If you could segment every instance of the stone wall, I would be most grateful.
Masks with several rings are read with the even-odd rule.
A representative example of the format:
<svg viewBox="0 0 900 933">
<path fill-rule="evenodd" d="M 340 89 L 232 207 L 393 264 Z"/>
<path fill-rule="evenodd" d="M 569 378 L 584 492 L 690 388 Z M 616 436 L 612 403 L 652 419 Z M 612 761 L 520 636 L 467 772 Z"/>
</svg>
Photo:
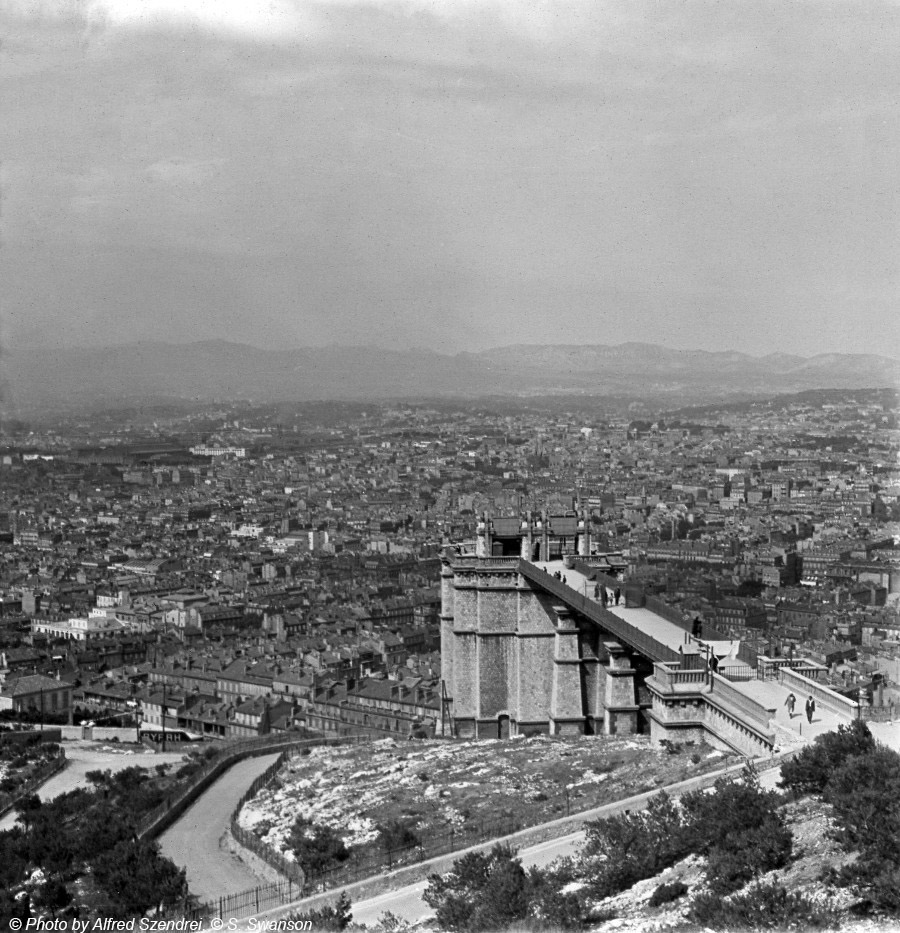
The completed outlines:
<svg viewBox="0 0 900 933">
<path fill-rule="evenodd" d="M 596 623 L 561 606 L 558 600 L 520 575 L 517 560 L 467 557 L 458 560 L 446 559 L 442 571 L 442 669 L 457 736 L 496 737 L 501 731 L 500 717 L 509 717 L 509 733 L 530 732 L 636 731 L 638 722 L 633 670 L 627 657 L 619 664 L 620 676 L 610 684 L 604 666 L 612 664 L 605 634 Z M 612 701 L 619 709 L 611 721 L 607 708 Z"/>
</svg>

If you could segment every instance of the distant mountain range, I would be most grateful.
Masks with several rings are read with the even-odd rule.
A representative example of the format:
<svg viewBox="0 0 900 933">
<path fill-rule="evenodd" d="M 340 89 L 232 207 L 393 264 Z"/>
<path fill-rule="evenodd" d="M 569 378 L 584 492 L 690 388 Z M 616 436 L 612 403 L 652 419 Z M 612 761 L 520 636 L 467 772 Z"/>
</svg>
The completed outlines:
<svg viewBox="0 0 900 933">
<path fill-rule="evenodd" d="M 93 406 L 156 398 L 212 400 L 296 401 L 381 398 L 582 395 L 631 397 L 668 404 L 702 403 L 730 397 L 794 392 L 814 388 L 897 387 L 900 383 L 900 360 L 872 354 L 823 354 L 807 358 L 780 353 L 757 357 L 738 352 L 683 351 L 645 343 L 573 346 L 513 345 L 480 352 L 449 355 L 423 350 L 394 351 L 377 348 L 331 346 L 292 350 L 269 350 L 216 340 L 184 344 L 146 342 L 104 348 L 10 349 L 0 357 L 0 381 L 7 410 Z"/>
</svg>

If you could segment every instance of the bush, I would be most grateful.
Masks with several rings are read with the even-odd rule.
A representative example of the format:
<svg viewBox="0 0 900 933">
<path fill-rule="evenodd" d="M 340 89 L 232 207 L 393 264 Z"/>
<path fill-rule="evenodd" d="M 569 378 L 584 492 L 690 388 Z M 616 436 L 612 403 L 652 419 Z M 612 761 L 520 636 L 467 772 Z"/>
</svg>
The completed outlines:
<svg viewBox="0 0 900 933">
<path fill-rule="evenodd" d="M 684 796 L 686 847 L 691 851 L 708 857 L 707 878 L 714 892 L 721 895 L 737 889 L 757 875 L 783 866 L 789 860 L 792 850 L 792 836 L 777 808 L 778 801 L 775 795 L 762 790 L 754 772 L 747 770 L 742 782 L 716 781 L 714 794 L 695 792 Z"/>
<path fill-rule="evenodd" d="M 711 892 L 698 895 L 692 903 L 689 918 L 694 922 L 713 929 L 744 930 L 803 928 L 821 928 L 833 925 L 837 920 L 837 912 L 828 905 L 821 905 L 798 893 L 789 892 L 782 886 L 774 882 L 757 885 L 747 892 L 724 899 Z"/>
<path fill-rule="evenodd" d="M 586 824 L 586 840 L 581 856 L 593 894 L 601 899 L 627 889 L 640 880 L 652 877 L 690 853 L 690 836 L 685 832 L 686 826 L 682 811 L 666 794 L 660 793 L 649 801 L 646 810 L 632 814 L 625 814 Z"/>
<path fill-rule="evenodd" d="M 352 922 L 351 902 L 346 892 L 342 892 L 336 904 L 326 906 L 318 910 L 313 910 L 306 914 L 291 914 L 288 919 L 295 924 L 306 923 L 315 931 L 339 932 L 345 930 Z"/>
<path fill-rule="evenodd" d="M 875 740 L 865 723 L 857 720 L 847 725 L 839 725 L 837 732 L 828 732 L 818 736 L 813 744 L 804 748 L 794 757 L 784 762 L 781 767 L 781 780 L 778 785 L 798 794 L 822 792 L 833 774 L 848 758 L 869 754 L 875 750 Z"/>
<path fill-rule="evenodd" d="M 289 843 L 298 864 L 307 876 L 313 876 L 329 871 L 348 859 L 350 854 L 339 834 L 327 826 L 315 823 L 301 815 L 296 820 L 290 832 Z"/>
<path fill-rule="evenodd" d="M 411 820 L 397 819 L 378 825 L 379 843 L 386 852 L 413 848 L 421 844 L 421 839 L 415 831 L 415 822 Z"/>
<path fill-rule="evenodd" d="M 428 877 L 428 885 L 423 895 L 425 902 L 434 909 L 437 927 L 452 933 L 475 933 L 479 931 L 500 930 L 527 917 L 529 906 L 529 884 L 527 876 L 512 848 L 498 844 L 487 854 L 476 852 L 468 853 L 455 862 L 452 871 L 443 876 L 433 874 Z"/>
<path fill-rule="evenodd" d="M 865 913 L 881 911 L 894 915 L 900 914 L 900 807 L 896 804 L 900 796 L 900 754 L 877 744 L 869 753 L 848 758 L 834 771 L 823 792 L 823 798 L 833 805 L 839 828 L 837 838 L 847 850 L 858 850 L 859 856 L 853 863 L 832 874 L 832 881 L 844 887 L 850 887 L 860 896 L 859 911 Z"/>
<path fill-rule="evenodd" d="M 671 883 L 665 883 L 658 886 L 650 897 L 648 904 L 649 908 L 655 908 L 678 899 L 686 894 L 689 890 L 687 885 L 679 880 Z"/>
<path fill-rule="evenodd" d="M 129 840 L 118 844 L 112 849 L 101 854 L 94 863 L 96 879 L 114 901 L 123 916 L 141 914 L 161 904 L 172 907 L 181 902 L 188 893 L 184 869 L 176 867 L 170 860 L 161 856 L 158 844 L 142 840 Z"/>
</svg>

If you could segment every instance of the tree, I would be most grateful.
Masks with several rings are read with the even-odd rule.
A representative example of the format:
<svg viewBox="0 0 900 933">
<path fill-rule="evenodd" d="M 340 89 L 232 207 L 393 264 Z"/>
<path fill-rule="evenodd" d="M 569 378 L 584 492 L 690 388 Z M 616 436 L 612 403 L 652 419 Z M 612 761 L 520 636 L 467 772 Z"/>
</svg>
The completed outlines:
<svg viewBox="0 0 900 933">
<path fill-rule="evenodd" d="M 27 835 L 32 824 L 37 817 L 37 813 L 41 808 L 41 801 L 37 794 L 28 794 L 19 799 L 16 803 L 14 808 L 17 815 L 17 821 L 23 825 Z"/>
<path fill-rule="evenodd" d="M 788 789 L 796 794 L 811 793 L 820 793 L 824 790 L 832 775 L 848 758 L 869 754 L 875 750 L 875 740 L 864 722 L 857 720 L 847 725 L 841 724 L 836 732 L 828 732 L 818 736 L 813 744 L 802 749 L 795 757 L 784 762 L 781 767 L 781 780 L 778 785 Z"/>
<path fill-rule="evenodd" d="M 779 811 L 777 796 L 761 789 L 756 773 L 746 768 L 743 781 L 733 782 L 721 779 L 715 783 L 715 794 L 696 792 L 685 795 L 682 802 L 685 813 L 685 842 L 690 851 L 707 856 L 707 879 L 713 891 L 720 895 L 737 889 L 757 875 L 783 866 L 789 860 L 792 850 L 792 835 Z"/>
<path fill-rule="evenodd" d="M 421 844 L 420 838 L 415 831 L 415 824 L 410 820 L 395 819 L 378 825 L 379 841 L 383 849 L 388 852 L 416 847 Z"/>
<path fill-rule="evenodd" d="M 296 861 L 306 876 L 314 876 L 330 870 L 347 860 L 350 854 L 339 834 L 328 826 L 315 823 L 301 815 L 296 820 L 289 835 L 289 844 L 294 853 Z"/>
<path fill-rule="evenodd" d="M 631 814 L 624 814 L 586 824 L 586 841 L 580 855 L 585 877 L 596 897 L 606 897 L 626 889 L 639 881 L 653 876 L 689 853 L 689 838 L 685 836 L 684 817 L 678 806 L 663 792 L 650 799 L 645 810 Z"/>
<path fill-rule="evenodd" d="M 900 754 L 877 744 L 872 751 L 866 754 L 849 757 L 834 771 L 823 793 L 823 799 L 832 804 L 840 829 L 838 837 L 846 849 L 859 851 L 857 859 L 832 875 L 831 880 L 841 885 L 851 887 L 862 896 L 858 908 L 862 912 L 878 911 L 895 915 L 900 914 Z"/>
<path fill-rule="evenodd" d="M 298 924 L 308 924 L 314 931 L 338 931 L 342 931 L 349 927 L 352 921 L 352 904 L 346 892 L 342 892 L 337 902 L 306 914 L 292 914 L 289 919 L 293 922 Z"/>
<path fill-rule="evenodd" d="M 468 853 L 454 863 L 452 871 L 443 876 L 431 874 L 423 898 L 435 911 L 438 928 L 443 930 L 476 932 L 502 929 L 527 916 L 529 907 L 529 886 L 527 876 L 512 848 L 498 844 L 487 854 L 478 852 Z"/>
<path fill-rule="evenodd" d="M 73 899 L 64 882 L 58 878 L 50 878 L 35 897 L 35 905 L 50 910 L 51 914 L 55 917 L 58 912 L 69 905 Z"/>
<path fill-rule="evenodd" d="M 112 850 L 104 852 L 94 860 L 94 873 L 99 883 L 119 907 L 122 915 L 127 916 L 139 915 L 159 906 L 175 906 L 185 898 L 188 892 L 184 869 L 177 868 L 169 859 L 162 857 L 157 844 L 143 840 L 131 840 L 117 844 Z"/>
</svg>

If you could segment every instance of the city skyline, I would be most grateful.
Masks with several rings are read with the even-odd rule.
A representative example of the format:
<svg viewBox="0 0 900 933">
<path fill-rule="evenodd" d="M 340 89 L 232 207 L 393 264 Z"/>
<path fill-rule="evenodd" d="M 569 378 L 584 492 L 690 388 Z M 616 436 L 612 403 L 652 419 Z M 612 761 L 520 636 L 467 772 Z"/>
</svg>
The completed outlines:
<svg viewBox="0 0 900 933">
<path fill-rule="evenodd" d="M 113 345 L 141 340 L 228 340 L 269 348 L 338 345 L 423 348 L 450 353 L 509 345 L 644 342 L 751 354 L 849 352 L 897 355 L 898 132 L 892 116 L 900 17 L 894 4 L 765 6 L 584 4 L 272 2 L 263 11 L 243 5 L 105 0 L 94 3 L 14 3 L 3 10 L 6 150 L 3 166 L 0 339 L 5 346 Z"/>
</svg>

